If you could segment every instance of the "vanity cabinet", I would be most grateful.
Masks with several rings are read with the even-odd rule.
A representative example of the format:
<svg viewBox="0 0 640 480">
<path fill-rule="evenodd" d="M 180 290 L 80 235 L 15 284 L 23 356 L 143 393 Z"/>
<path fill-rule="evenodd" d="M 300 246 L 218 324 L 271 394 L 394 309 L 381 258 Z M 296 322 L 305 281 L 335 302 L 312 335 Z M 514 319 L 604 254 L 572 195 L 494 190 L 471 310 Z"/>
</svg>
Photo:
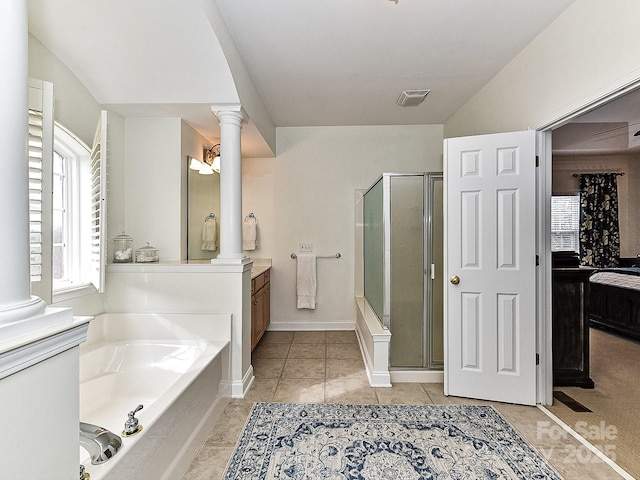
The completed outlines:
<svg viewBox="0 0 640 480">
<path fill-rule="evenodd" d="M 552 309 L 553 378 L 553 386 L 576 386 L 586 388 L 594 388 L 594 382 L 589 376 L 589 360 L 590 350 L 589 337 L 590 277 L 594 269 L 586 267 L 577 267 L 573 268 L 553 268 Z"/>
<path fill-rule="evenodd" d="M 270 322 L 270 270 L 267 270 L 252 279 L 251 284 L 251 350 L 254 349 L 264 334 Z"/>
</svg>

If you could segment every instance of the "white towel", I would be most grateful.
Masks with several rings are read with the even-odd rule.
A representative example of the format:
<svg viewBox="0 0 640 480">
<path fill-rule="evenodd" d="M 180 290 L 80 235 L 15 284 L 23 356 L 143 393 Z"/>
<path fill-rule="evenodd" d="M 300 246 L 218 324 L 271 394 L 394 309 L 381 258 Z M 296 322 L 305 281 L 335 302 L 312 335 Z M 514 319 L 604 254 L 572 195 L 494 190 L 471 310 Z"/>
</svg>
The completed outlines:
<svg viewBox="0 0 640 480">
<path fill-rule="evenodd" d="M 254 219 L 246 219 L 243 223 L 243 250 L 248 251 L 257 249 L 256 248 L 257 221 Z"/>
<path fill-rule="evenodd" d="M 217 250 L 217 223 L 215 218 L 207 218 L 204 223 L 203 227 L 202 236 L 202 245 L 201 249 L 204 251 L 213 251 Z"/>
<path fill-rule="evenodd" d="M 317 286 L 316 275 L 316 256 L 312 254 L 297 254 L 297 309 L 315 309 L 316 303 L 316 290 Z"/>
</svg>

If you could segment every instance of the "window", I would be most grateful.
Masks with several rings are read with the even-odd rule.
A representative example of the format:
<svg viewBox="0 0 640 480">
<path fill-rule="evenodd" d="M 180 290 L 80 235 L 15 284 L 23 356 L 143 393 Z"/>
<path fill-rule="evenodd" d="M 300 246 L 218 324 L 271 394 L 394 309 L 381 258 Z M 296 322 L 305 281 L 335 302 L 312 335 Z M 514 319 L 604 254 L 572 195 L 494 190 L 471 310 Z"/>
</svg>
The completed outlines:
<svg viewBox="0 0 640 480">
<path fill-rule="evenodd" d="M 49 303 L 63 300 L 87 293 L 103 291 L 106 259 L 106 209 L 107 111 L 101 112 L 92 150 L 61 125 L 53 123 L 53 87 L 51 83 L 30 79 L 29 84 L 29 175 L 31 292 Z"/>
<path fill-rule="evenodd" d="M 56 122 L 54 129 L 53 177 L 52 198 L 52 276 L 53 292 L 58 292 L 91 284 L 91 279 L 88 261 L 82 261 L 89 258 L 91 225 L 90 194 L 86 187 L 91 185 L 90 152 L 88 147 Z"/>
<path fill-rule="evenodd" d="M 570 196 L 552 196 L 551 207 L 551 251 L 572 251 L 579 252 L 579 235 L 580 201 L 579 195 L 572 195 Z"/>
</svg>

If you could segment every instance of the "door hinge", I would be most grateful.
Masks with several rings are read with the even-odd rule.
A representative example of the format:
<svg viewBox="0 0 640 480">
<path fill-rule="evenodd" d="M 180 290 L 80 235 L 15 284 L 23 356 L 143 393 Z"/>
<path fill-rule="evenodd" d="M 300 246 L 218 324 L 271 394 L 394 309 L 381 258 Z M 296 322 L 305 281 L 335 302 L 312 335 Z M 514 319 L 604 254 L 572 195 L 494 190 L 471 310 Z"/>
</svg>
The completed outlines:
<svg viewBox="0 0 640 480">
<path fill-rule="evenodd" d="M 537 154 L 535 157 L 535 166 L 538 167 L 539 167 L 540 163 L 540 158 Z"/>
<path fill-rule="evenodd" d="M 540 264 L 540 259 L 539 255 L 536 255 L 536 266 L 539 266 Z"/>
<path fill-rule="evenodd" d="M 540 357 L 539 353 L 536 353 L 536 365 L 539 365 L 540 363 Z"/>
</svg>

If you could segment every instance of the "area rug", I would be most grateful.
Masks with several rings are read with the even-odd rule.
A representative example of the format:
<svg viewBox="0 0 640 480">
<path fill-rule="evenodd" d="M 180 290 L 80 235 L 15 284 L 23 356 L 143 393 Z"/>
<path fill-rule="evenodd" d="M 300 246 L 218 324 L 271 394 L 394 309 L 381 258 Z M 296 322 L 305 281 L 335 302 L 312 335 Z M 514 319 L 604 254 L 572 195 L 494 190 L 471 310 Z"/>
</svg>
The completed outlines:
<svg viewBox="0 0 640 480">
<path fill-rule="evenodd" d="M 560 475 L 490 406 L 442 405 L 363 405 L 272 403 L 255 403 L 225 473 L 224 479 L 295 480 L 323 479 L 336 480 L 356 479 L 360 480 L 497 479 L 561 479 Z"/>
</svg>

